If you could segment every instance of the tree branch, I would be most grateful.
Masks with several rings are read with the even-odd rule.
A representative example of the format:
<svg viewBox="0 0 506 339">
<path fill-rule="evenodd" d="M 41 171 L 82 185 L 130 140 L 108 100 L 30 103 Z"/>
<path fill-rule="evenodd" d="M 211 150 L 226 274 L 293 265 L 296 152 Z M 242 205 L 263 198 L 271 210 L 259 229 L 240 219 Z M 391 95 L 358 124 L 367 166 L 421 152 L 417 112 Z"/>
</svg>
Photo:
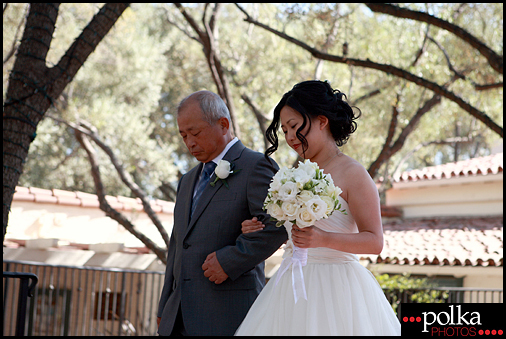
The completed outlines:
<svg viewBox="0 0 506 339">
<path fill-rule="evenodd" d="M 21 28 L 21 26 L 25 23 L 28 11 L 29 5 L 26 5 L 25 14 L 21 20 L 20 21 L 17 27 L 10 50 L 6 53 L 6 55 L 3 60 L 3 64 L 5 68 L 5 65 L 15 53 L 17 49 L 18 36 L 20 32 Z M 5 8 L 6 10 L 8 4 L 6 4 L 4 8 L 4 16 L 5 14 Z"/>
<path fill-rule="evenodd" d="M 331 48 L 335 41 L 338 31 L 339 24 L 338 26 L 338 24 L 339 20 L 343 18 L 345 16 L 340 16 L 336 14 L 335 18 L 329 31 L 325 42 L 322 47 L 322 51 L 326 52 Z M 316 63 L 314 79 L 319 80 L 320 80 L 323 69 L 323 60 L 319 59 L 318 59 Z"/>
<path fill-rule="evenodd" d="M 48 115 L 49 118 L 62 123 L 72 128 L 75 131 L 77 139 L 77 133 L 85 135 L 93 140 L 109 157 L 124 184 L 141 200 L 144 209 L 161 235 L 167 247 L 169 243 L 169 237 L 164 227 L 151 206 L 151 205 L 147 199 L 146 193 L 135 183 L 128 172 L 126 172 L 115 155 L 110 147 L 100 140 L 96 128 L 89 123 L 82 120 L 79 125 L 60 119 Z M 83 147 L 83 144 L 80 142 Z"/>
<path fill-rule="evenodd" d="M 448 31 L 452 33 L 468 43 L 474 48 L 478 50 L 488 61 L 492 68 L 502 75 L 503 73 L 503 57 L 494 52 L 493 50 L 471 34 L 462 28 L 446 21 L 423 12 L 415 11 L 405 8 L 403 8 L 393 5 L 381 3 L 365 3 L 372 11 L 382 13 L 401 18 L 405 18 L 428 23 Z"/>
<path fill-rule="evenodd" d="M 235 5 L 247 16 L 244 20 L 255 25 L 263 28 L 288 41 L 308 51 L 316 58 L 322 59 L 334 62 L 374 69 L 403 78 L 418 85 L 426 88 L 454 102 L 463 109 L 482 122 L 496 133 L 503 137 L 503 128 L 495 123 L 490 117 L 473 106 L 452 92 L 435 83 L 413 74 L 404 70 L 391 65 L 377 63 L 367 59 L 365 60 L 349 58 L 324 53 L 296 39 L 274 29 L 255 20 L 248 15 L 246 11 L 237 4 Z"/>
<path fill-rule="evenodd" d="M 428 39 L 437 46 L 439 50 L 441 50 L 446 60 L 448 67 L 455 75 L 464 80 L 466 80 L 466 76 L 456 70 L 452 64 L 450 58 L 448 54 L 442 45 L 429 35 L 428 34 Z"/>
<path fill-rule="evenodd" d="M 356 99 L 351 102 L 352 105 L 356 105 L 360 102 L 364 100 L 368 99 L 377 95 L 381 93 L 382 91 L 382 89 L 378 89 L 380 88 L 373 90 L 368 93 L 367 93 Z"/>
<path fill-rule="evenodd" d="M 192 36 L 190 32 L 185 28 L 181 27 L 174 21 L 170 17 L 168 9 L 164 7 L 162 7 L 165 12 L 166 16 L 166 20 L 172 25 L 174 26 L 189 38 L 199 43 L 203 43 L 199 40 L 201 38 L 193 36 Z"/>
<path fill-rule="evenodd" d="M 194 19 L 187 13 L 185 9 L 181 4 L 182 3 L 174 3 L 174 4 L 179 10 L 188 23 L 194 30 L 198 35 L 200 39 L 200 42 L 203 44 L 206 39 L 205 35 L 203 33 Z"/>
<path fill-rule="evenodd" d="M 251 100 L 246 94 L 242 94 L 241 97 L 244 101 L 251 109 L 255 116 L 257 120 L 264 139 L 264 149 L 266 149 L 269 147 L 269 143 L 267 139 L 265 134 L 267 127 L 267 120 L 264 115 L 260 111 L 260 110 Z"/>
<path fill-rule="evenodd" d="M 488 90 L 498 88 L 503 88 L 503 82 L 497 82 L 499 83 L 485 84 L 481 85 L 477 84 L 476 83 L 475 88 L 477 91 Z"/>
<path fill-rule="evenodd" d="M 173 188 L 171 184 L 165 181 L 162 181 L 162 184 L 158 187 L 167 199 L 167 200 L 171 201 L 175 201 L 177 196 L 177 190 Z"/>
<path fill-rule="evenodd" d="M 211 17 L 209 21 L 209 26 L 211 33 L 212 31 L 213 37 L 215 34 L 215 26 L 216 20 L 218 16 L 218 13 L 220 9 L 220 3 L 216 3 L 212 11 L 212 13 Z"/>
<path fill-rule="evenodd" d="M 137 229 L 128 219 L 109 205 L 105 197 L 105 194 L 102 182 L 100 176 L 100 172 L 98 162 L 96 157 L 96 153 L 86 135 L 78 129 L 74 129 L 76 137 L 79 142 L 86 152 L 91 165 L 91 171 L 95 183 L 96 191 L 99 202 L 100 209 L 104 211 L 107 216 L 115 220 L 122 225 L 132 234 L 138 239 L 142 241 L 149 249 L 153 251 L 162 262 L 166 265 L 166 251 L 157 246 L 154 242 Z"/>
<path fill-rule="evenodd" d="M 381 166 L 386 160 L 390 158 L 401 149 L 405 142 L 407 138 L 413 131 L 423 115 L 432 109 L 433 107 L 441 102 L 441 98 L 439 95 L 435 94 L 430 100 L 426 101 L 424 105 L 420 108 L 417 111 L 406 126 L 404 127 L 394 143 L 389 145 L 383 148 L 376 160 L 369 166 L 368 171 L 372 178 L 376 176 Z M 393 123 L 394 117 L 392 117 L 391 126 Z M 396 110 L 394 110 L 394 116 Z M 390 136 L 390 130 L 389 133 Z"/>
<path fill-rule="evenodd" d="M 420 58 L 423 54 L 426 49 L 428 36 L 430 27 L 430 25 L 427 25 L 426 30 L 424 35 L 424 39 L 421 47 L 415 56 L 415 58 L 413 62 L 411 63 L 411 67 L 414 67 L 418 62 Z"/>
<path fill-rule="evenodd" d="M 89 56 L 95 49 L 98 44 L 109 31 L 129 5 L 129 3 L 106 3 L 83 30 L 79 36 L 69 48 L 57 64 L 50 71 L 54 80 L 53 91 L 61 92 L 74 76 L 84 63 Z"/>
<path fill-rule="evenodd" d="M 181 3 L 175 3 L 175 5 L 180 11 L 189 24 L 195 31 L 199 35 L 205 56 L 212 76 L 220 96 L 226 104 L 230 112 L 233 134 L 239 138 L 241 138 L 241 134 L 237 120 L 233 103 L 228 84 L 219 56 L 213 33 L 215 29 L 215 24 L 219 10 L 219 4 L 215 4 L 209 24 L 206 20 L 206 11 L 208 4 L 205 5 L 205 7 L 202 19 L 204 27 L 204 30 L 201 29 L 191 15 L 187 13 Z"/>
<path fill-rule="evenodd" d="M 466 137 L 455 137 L 442 140 L 435 140 L 421 143 L 416 146 L 410 151 L 404 155 L 402 159 L 399 162 L 392 176 L 394 180 L 399 178 L 400 174 L 400 169 L 403 164 L 416 152 L 422 148 L 433 144 L 444 145 L 459 143 L 470 143 L 474 141 L 474 139 L 471 135 Z"/>
<path fill-rule="evenodd" d="M 130 175 L 122 166 L 110 147 L 100 140 L 96 128 L 89 123 L 81 120 L 80 124 L 90 132 L 85 134 L 90 137 L 109 157 L 120 177 L 123 182 L 141 201 L 144 209 L 161 235 L 167 247 L 169 243 L 169 237 L 164 227 L 149 203 L 146 193 L 135 183 Z"/>
<path fill-rule="evenodd" d="M 397 92 L 395 105 L 392 106 L 392 116 L 388 132 L 387 134 L 387 138 L 385 140 L 385 144 L 386 148 L 391 146 L 391 142 L 393 139 L 397 125 L 399 113 L 398 108 L 399 103 L 401 95 L 402 94 L 398 93 Z"/>
</svg>

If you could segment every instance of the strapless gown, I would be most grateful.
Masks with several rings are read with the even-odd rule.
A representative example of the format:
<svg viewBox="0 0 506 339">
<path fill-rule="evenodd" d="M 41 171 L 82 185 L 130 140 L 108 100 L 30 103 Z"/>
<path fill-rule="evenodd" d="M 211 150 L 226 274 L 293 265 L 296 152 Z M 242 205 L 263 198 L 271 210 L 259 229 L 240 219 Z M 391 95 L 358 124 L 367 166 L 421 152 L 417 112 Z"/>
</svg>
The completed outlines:
<svg viewBox="0 0 506 339">
<path fill-rule="evenodd" d="M 377 281 L 370 271 L 361 265 L 357 255 L 326 248 L 309 248 L 306 265 L 302 267 L 307 299 L 299 298 L 296 304 L 292 284 L 292 266 L 281 276 L 279 282 L 275 283 L 280 270 L 271 278 L 257 298 L 237 331 L 235 335 L 266 335 L 270 336 L 283 335 L 331 335 L 347 336 L 356 335 L 401 335 L 401 327 L 400 323 Z M 346 215 L 336 210 L 330 217 L 316 222 L 315 226 L 329 232 L 344 233 L 358 233 L 358 229 L 350 212 Z M 292 257 L 291 227 L 287 226 L 287 230 L 289 237 L 283 258 Z M 348 205 L 344 199 L 339 200 L 347 211 Z"/>
</svg>

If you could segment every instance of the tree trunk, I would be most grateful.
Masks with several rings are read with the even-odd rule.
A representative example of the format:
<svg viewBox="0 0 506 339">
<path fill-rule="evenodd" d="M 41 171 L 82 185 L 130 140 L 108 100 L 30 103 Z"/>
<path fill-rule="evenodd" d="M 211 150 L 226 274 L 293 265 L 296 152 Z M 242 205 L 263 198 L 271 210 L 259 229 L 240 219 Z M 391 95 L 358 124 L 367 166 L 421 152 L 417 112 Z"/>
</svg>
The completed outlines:
<svg viewBox="0 0 506 339">
<path fill-rule="evenodd" d="M 71 81 L 88 57 L 112 27 L 129 4 L 125 3 L 106 3 L 85 28 L 56 65 L 50 68 L 46 66 L 46 58 L 52 39 L 60 3 L 31 3 L 23 35 L 9 79 L 3 114 L 3 161 L 4 165 L 3 180 L 3 240 L 5 239 L 8 217 L 14 191 L 23 170 L 23 164 L 28 153 L 31 142 L 35 139 L 37 126 L 47 110 L 60 95 L 66 86 Z"/>
</svg>

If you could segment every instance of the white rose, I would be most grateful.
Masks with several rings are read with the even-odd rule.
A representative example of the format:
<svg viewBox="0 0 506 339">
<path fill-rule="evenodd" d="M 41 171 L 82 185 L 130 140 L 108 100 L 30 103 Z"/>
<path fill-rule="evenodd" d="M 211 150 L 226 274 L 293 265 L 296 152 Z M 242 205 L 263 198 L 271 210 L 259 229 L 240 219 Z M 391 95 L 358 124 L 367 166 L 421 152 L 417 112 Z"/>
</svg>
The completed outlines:
<svg viewBox="0 0 506 339">
<path fill-rule="evenodd" d="M 324 180 L 313 180 L 314 184 L 315 184 L 314 189 L 315 193 L 321 193 L 326 194 L 328 186 L 326 181 Z"/>
<path fill-rule="evenodd" d="M 224 160 L 220 160 L 215 170 L 215 173 L 217 177 L 221 179 L 225 179 L 229 176 L 232 171 L 230 171 L 230 164 L 228 161 Z"/>
<path fill-rule="evenodd" d="M 334 189 L 334 198 L 337 199 L 337 198 L 342 192 L 342 190 L 337 186 L 335 186 Z"/>
<path fill-rule="evenodd" d="M 273 177 L 272 181 L 271 181 L 269 190 L 278 192 L 282 184 L 281 181 L 281 176 L 277 177 L 276 175 L 275 177 Z"/>
<path fill-rule="evenodd" d="M 281 169 L 274 175 L 270 184 L 270 190 L 273 191 L 278 191 L 282 184 L 282 180 L 284 177 L 284 171 L 285 170 Z"/>
<path fill-rule="evenodd" d="M 292 176 L 293 169 L 286 167 L 282 167 L 276 174 L 275 176 L 279 176 L 283 179 L 291 178 Z"/>
<path fill-rule="evenodd" d="M 281 206 L 281 208 L 285 215 L 289 217 L 295 217 L 298 211 L 299 207 L 298 203 L 283 202 Z"/>
<path fill-rule="evenodd" d="M 312 179 L 312 175 L 311 177 L 303 168 L 296 168 L 293 173 L 293 177 L 299 188 L 302 188 L 306 183 Z"/>
<path fill-rule="evenodd" d="M 314 198 L 314 194 L 310 191 L 305 190 L 301 192 L 300 193 L 297 197 L 297 201 L 298 200 L 302 202 L 305 203 Z"/>
<path fill-rule="evenodd" d="M 327 210 L 327 203 L 318 197 L 315 197 L 315 198 L 308 201 L 305 205 L 307 206 L 307 210 L 311 213 L 312 213 L 315 219 L 318 220 L 322 219 L 325 215 Z"/>
<path fill-rule="evenodd" d="M 318 169 L 318 165 L 317 164 L 310 161 L 308 160 L 310 159 L 307 159 L 303 162 L 305 163 L 299 162 L 297 169 L 298 169 L 302 170 L 307 173 L 307 174 L 310 178 L 314 178 L 316 175 L 316 170 Z"/>
<path fill-rule="evenodd" d="M 285 218 L 284 212 L 283 211 L 280 206 L 276 203 L 271 203 L 266 206 L 266 210 L 269 215 L 277 220 L 284 220 Z"/>
<path fill-rule="evenodd" d="M 289 181 L 289 182 L 284 183 L 280 188 L 278 192 L 278 196 L 280 200 L 285 201 L 293 201 L 297 195 L 298 191 L 297 185 L 293 182 Z"/>
<path fill-rule="evenodd" d="M 305 206 L 300 207 L 296 216 L 296 222 L 297 226 L 301 227 L 305 227 L 310 226 L 314 224 L 316 220 L 313 213 L 312 213 L 308 210 L 307 206 L 303 205 Z"/>
<path fill-rule="evenodd" d="M 332 197 L 335 192 L 335 186 L 332 184 L 326 184 L 325 188 L 323 190 L 321 195 Z"/>
<path fill-rule="evenodd" d="M 273 194 L 272 192 L 268 192 L 268 193 L 264 201 L 264 208 L 267 204 L 272 203 L 273 199 Z"/>
<path fill-rule="evenodd" d="M 335 200 L 328 196 L 321 196 L 321 198 L 327 205 L 326 215 L 328 216 L 329 215 L 333 212 L 335 205 Z"/>
<path fill-rule="evenodd" d="M 324 173 L 323 178 L 327 180 L 329 184 L 330 185 L 334 186 L 334 182 L 331 175 L 329 174 L 325 174 Z"/>
</svg>

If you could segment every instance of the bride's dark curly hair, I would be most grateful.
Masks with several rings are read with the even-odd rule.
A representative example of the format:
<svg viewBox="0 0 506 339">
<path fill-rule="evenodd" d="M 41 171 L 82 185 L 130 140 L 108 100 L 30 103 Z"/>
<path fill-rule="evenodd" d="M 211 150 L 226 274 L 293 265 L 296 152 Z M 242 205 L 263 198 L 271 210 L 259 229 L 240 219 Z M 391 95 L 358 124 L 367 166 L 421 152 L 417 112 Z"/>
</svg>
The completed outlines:
<svg viewBox="0 0 506 339">
<path fill-rule="evenodd" d="M 289 92 L 285 93 L 280 101 L 275 108 L 273 120 L 266 131 L 266 138 L 273 145 L 264 152 L 267 157 L 278 149 L 278 139 L 277 132 L 280 125 L 280 114 L 281 110 L 284 106 L 288 106 L 300 113 L 303 118 L 303 122 L 296 132 L 297 138 L 301 141 L 304 153 L 307 149 L 308 145 L 307 141 L 301 132 L 309 121 L 309 130 L 311 127 L 311 118 L 322 115 L 328 118 L 331 132 L 337 146 L 341 146 L 345 144 L 352 133 L 354 133 L 357 127 L 355 120 L 359 118 L 361 114 L 360 108 L 350 106 L 343 98 L 347 98 L 345 94 L 336 89 L 332 89 L 329 83 L 317 80 L 311 80 L 302 82 L 295 85 Z"/>
</svg>

